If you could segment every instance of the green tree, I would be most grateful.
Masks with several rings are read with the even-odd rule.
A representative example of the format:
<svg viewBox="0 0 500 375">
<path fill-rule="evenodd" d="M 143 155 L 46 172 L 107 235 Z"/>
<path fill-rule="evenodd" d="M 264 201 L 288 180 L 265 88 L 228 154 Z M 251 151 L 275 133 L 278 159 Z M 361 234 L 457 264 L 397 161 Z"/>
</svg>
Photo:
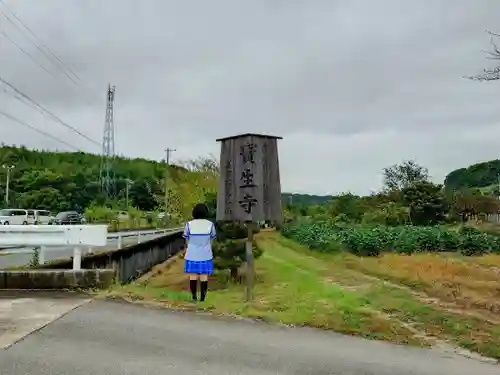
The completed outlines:
<svg viewBox="0 0 500 375">
<path fill-rule="evenodd" d="M 399 191 L 417 184 L 427 182 L 429 178 L 427 168 L 419 165 L 412 160 L 408 160 L 400 164 L 396 164 L 392 166 L 383 169 L 384 183 L 385 188 L 390 191 Z"/>
<path fill-rule="evenodd" d="M 396 226 L 406 224 L 409 220 L 409 214 L 408 209 L 397 203 L 393 202 L 388 202 L 381 205 L 374 209 L 370 209 L 363 214 L 362 222 L 368 224 L 375 224 L 391 226 Z"/>
<path fill-rule="evenodd" d="M 130 187 L 129 194 L 129 198 L 133 206 L 145 211 L 152 211 L 156 209 L 158 205 L 158 203 L 154 196 L 152 192 L 151 186 L 152 182 L 142 179 L 134 182 Z"/>
<path fill-rule="evenodd" d="M 423 182 L 407 187 L 402 190 L 402 200 L 405 206 L 407 206 L 409 210 L 409 216 L 413 225 L 434 225 L 444 221 L 447 210 L 447 205 L 445 197 L 443 193 L 442 185 L 438 185 L 428 182 Z"/>
<path fill-rule="evenodd" d="M 223 270 L 229 270 L 232 281 L 238 281 L 238 270 L 246 260 L 246 249 L 247 229 L 245 225 L 237 222 L 217 222 L 216 226 L 217 234 L 217 239 L 214 246 L 214 264 L 215 268 Z M 256 245 L 255 240 L 252 245 L 252 251 L 255 260 L 262 255 L 262 249 Z M 258 225 L 255 230 L 259 231 Z"/>
<path fill-rule="evenodd" d="M 365 211 L 365 208 L 362 201 L 359 196 L 348 193 L 343 193 L 343 194 L 336 196 L 332 198 L 329 204 L 329 212 L 331 217 L 334 217 L 340 214 L 344 214 L 349 220 L 359 222 L 361 219 Z"/>
<path fill-rule="evenodd" d="M 458 169 L 451 172 L 445 177 L 444 185 L 448 189 L 454 189 L 459 190 L 467 188 L 482 188 L 492 186 L 498 186 L 498 181 L 500 174 L 500 160 L 492 160 L 490 161 L 474 164 L 467 167 Z"/>
</svg>

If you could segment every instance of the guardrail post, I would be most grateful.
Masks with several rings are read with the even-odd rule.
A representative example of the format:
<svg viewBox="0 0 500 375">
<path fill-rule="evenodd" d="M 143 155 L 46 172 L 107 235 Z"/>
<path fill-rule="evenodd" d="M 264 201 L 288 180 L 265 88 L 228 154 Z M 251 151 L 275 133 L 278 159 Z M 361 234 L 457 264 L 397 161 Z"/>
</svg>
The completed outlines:
<svg viewBox="0 0 500 375">
<path fill-rule="evenodd" d="M 81 268 L 81 251 L 80 247 L 76 247 L 74 248 L 73 259 L 73 270 L 80 270 Z"/>
<path fill-rule="evenodd" d="M 39 250 L 38 261 L 40 265 L 43 265 L 45 262 L 45 246 L 41 246 Z"/>
<path fill-rule="evenodd" d="M 117 244 L 117 249 L 121 249 L 122 247 L 122 238 L 121 234 L 118 235 Z"/>
<path fill-rule="evenodd" d="M 138 244 L 141 243 L 141 234 L 139 231 L 137 234 L 137 242 Z"/>
</svg>

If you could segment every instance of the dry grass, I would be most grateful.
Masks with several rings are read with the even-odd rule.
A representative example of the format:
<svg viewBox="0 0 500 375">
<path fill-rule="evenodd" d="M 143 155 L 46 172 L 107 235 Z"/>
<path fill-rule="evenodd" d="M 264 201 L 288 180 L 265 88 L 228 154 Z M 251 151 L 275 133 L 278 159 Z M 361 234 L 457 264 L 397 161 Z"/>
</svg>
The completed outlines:
<svg viewBox="0 0 500 375">
<path fill-rule="evenodd" d="M 410 256 L 391 254 L 385 254 L 378 258 L 361 258 L 344 256 L 344 262 L 350 268 L 364 273 L 400 283 L 415 290 L 424 292 L 430 297 L 435 297 L 445 302 L 450 302 L 461 308 L 482 311 L 496 315 L 500 322 L 500 273 L 491 267 L 485 267 L 484 264 L 500 263 L 500 256 L 489 255 L 486 259 L 478 257 L 466 259 L 436 254 L 417 254 Z"/>
<path fill-rule="evenodd" d="M 500 255 L 490 254 L 479 257 L 470 258 L 470 259 L 477 264 L 490 267 L 495 271 L 500 274 Z"/>
</svg>

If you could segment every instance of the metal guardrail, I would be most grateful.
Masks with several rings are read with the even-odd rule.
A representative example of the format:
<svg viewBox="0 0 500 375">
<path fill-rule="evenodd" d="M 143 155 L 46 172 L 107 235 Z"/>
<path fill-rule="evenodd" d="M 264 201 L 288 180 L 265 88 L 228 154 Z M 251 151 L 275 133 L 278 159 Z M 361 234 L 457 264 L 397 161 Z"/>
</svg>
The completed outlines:
<svg viewBox="0 0 500 375">
<path fill-rule="evenodd" d="M 105 246 L 109 246 L 109 240 L 117 240 L 117 245 L 115 249 L 106 249 L 106 251 L 110 251 L 123 248 L 123 239 L 128 238 L 137 237 L 137 244 L 141 243 L 142 238 L 154 235 L 158 235 L 170 233 L 175 231 L 182 230 L 182 228 L 170 228 L 168 229 L 150 230 L 113 233 L 108 233 L 106 237 L 108 242 Z M 52 245 L 50 246 L 10 246 L 2 249 L 7 250 L 0 253 L 4 255 L 23 254 L 32 254 L 35 248 L 39 248 L 39 252 L 38 256 L 39 264 L 45 264 L 45 252 L 49 247 L 51 251 L 67 250 L 69 246 L 65 245 L 56 246 Z M 74 257 L 74 269 L 79 269 L 81 260 L 81 247 L 75 248 Z M 89 246 L 87 252 L 88 253 L 92 253 L 94 248 Z M 17 251 L 8 252 L 13 249 Z"/>
<path fill-rule="evenodd" d="M 123 245 L 123 238 L 137 237 L 137 243 L 141 243 L 141 237 L 152 235 L 170 233 L 170 232 L 182 229 L 183 228 L 172 228 L 168 229 L 154 230 L 136 231 L 115 233 L 108 234 L 107 238 L 108 240 L 113 239 L 117 239 L 118 244 L 117 245 L 117 249 L 121 249 Z"/>
</svg>

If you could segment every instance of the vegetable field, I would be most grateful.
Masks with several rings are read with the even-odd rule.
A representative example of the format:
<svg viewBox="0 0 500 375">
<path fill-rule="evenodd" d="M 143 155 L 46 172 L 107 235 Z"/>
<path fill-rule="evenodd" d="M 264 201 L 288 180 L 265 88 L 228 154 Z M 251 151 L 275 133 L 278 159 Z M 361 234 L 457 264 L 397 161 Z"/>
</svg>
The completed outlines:
<svg viewBox="0 0 500 375">
<path fill-rule="evenodd" d="M 378 226 L 350 225 L 342 223 L 303 223 L 287 223 L 282 229 L 283 235 L 315 250 L 329 252 L 342 249 L 360 256 L 376 256 L 383 252 L 393 252 L 407 254 L 418 252 L 434 252 L 455 251 L 465 255 L 481 255 L 487 253 L 500 253 L 500 237 L 490 235 L 473 228 L 464 228 L 457 231 L 441 227 L 411 226 L 398 226 L 394 227 Z"/>
</svg>

